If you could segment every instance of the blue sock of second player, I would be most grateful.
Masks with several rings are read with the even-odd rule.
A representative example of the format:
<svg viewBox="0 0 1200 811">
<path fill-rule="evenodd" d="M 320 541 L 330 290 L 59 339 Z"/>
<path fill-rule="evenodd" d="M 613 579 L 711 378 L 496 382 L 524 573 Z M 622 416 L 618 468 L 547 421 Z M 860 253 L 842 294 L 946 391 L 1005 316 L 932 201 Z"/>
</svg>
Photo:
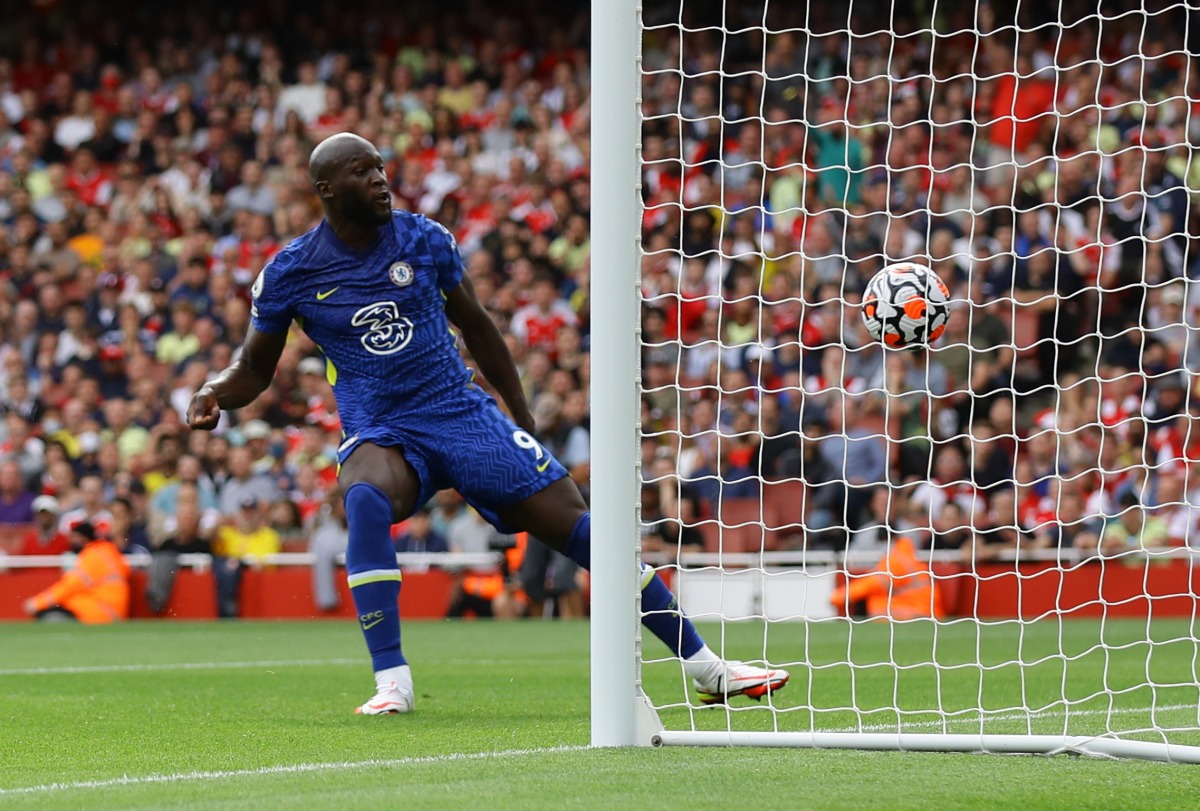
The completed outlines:
<svg viewBox="0 0 1200 811">
<path fill-rule="evenodd" d="M 349 535 L 346 557 L 347 577 L 363 634 L 372 657 L 373 668 L 376 672 L 408 664 L 402 652 L 398 600 L 401 583 L 401 576 L 390 534 L 392 511 L 391 502 L 381 489 L 373 485 L 359 482 L 350 486 L 344 496 Z"/>
<path fill-rule="evenodd" d="M 702 649 L 704 643 L 691 621 L 682 614 L 674 595 L 664 582 L 647 566 L 643 563 L 642 580 L 642 598 L 643 624 L 678 656 L 687 659 Z M 590 511 L 579 519 L 563 550 L 565 555 L 586 569 L 590 569 Z"/>
</svg>

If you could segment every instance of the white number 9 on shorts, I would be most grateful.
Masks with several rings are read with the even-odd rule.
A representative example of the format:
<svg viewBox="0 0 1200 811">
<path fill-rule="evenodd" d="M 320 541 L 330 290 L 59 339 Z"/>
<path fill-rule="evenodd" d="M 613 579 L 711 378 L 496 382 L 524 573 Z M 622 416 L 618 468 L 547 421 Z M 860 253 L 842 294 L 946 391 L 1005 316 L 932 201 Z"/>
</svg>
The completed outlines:
<svg viewBox="0 0 1200 811">
<path fill-rule="evenodd" d="M 536 458 L 540 460 L 543 456 L 544 452 L 540 444 L 527 432 L 523 430 L 518 430 L 513 432 L 512 438 L 519 448 L 535 451 Z"/>
</svg>

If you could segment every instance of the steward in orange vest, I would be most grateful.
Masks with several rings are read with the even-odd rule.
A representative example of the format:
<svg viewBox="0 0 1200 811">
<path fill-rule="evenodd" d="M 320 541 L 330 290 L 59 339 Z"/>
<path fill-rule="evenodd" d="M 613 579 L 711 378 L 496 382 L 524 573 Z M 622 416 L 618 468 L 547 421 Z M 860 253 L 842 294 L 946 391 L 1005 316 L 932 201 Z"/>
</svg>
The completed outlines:
<svg viewBox="0 0 1200 811">
<path fill-rule="evenodd" d="M 463 617 L 470 613 L 477 616 L 507 619 L 523 616 L 527 609 L 528 599 L 518 582 L 517 575 L 523 561 L 528 539 L 528 533 L 522 532 L 513 535 L 513 545 L 505 549 L 500 571 L 488 572 L 470 571 L 455 584 L 447 614 L 448 617 Z"/>
<path fill-rule="evenodd" d="M 864 576 L 848 576 L 846 582 L 835 590 L 830 602 L 843 613 L 848 614 L 852 605 L 865 601 L 868 616 L 901 620 L 919 618 L 943 618 L 945 613 L 940 594 L 936 589 L 927 564 L 917 559 L 912 540 L 907 536 L 898 538 L 890 545 L 884 558 L 872 573 Z"/>
<path fill-rule="evenodd" d="M 57 582 L 24 603 L 25 611 L 39 619 L 74 619 L 87 624 L 108 623 L 128 618 L 130 597 L 129 578 L 129 567 L 117 546 L 107 539 L 97 537 L 95 527 L 90 522 L 81 522 L 70 533 L 71 544 L 78 552 L 74 568 L 64 574 Z"/>
</svg>

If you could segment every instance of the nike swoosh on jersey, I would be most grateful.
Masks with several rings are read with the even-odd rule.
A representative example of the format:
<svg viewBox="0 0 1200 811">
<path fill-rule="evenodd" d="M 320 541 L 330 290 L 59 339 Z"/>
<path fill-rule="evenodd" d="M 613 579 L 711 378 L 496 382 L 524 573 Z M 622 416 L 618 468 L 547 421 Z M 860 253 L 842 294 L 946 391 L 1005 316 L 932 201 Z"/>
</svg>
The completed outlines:
<svg viewBox="0 0 1200 811">
<path fill-rule="evenodd" d="M 551 462 L 551 458 L 548 457 L 543 463 L 537 466 L 537 472 L 544 472 L 548 467 Z"/>
<path fill-rule="evenodd" d="M 316 295 L 316 299 L 319 301 L 323 301 L 330 296 L 340 288 L 340 285 L 324 292 L 317 291 Z"/>
</svg>

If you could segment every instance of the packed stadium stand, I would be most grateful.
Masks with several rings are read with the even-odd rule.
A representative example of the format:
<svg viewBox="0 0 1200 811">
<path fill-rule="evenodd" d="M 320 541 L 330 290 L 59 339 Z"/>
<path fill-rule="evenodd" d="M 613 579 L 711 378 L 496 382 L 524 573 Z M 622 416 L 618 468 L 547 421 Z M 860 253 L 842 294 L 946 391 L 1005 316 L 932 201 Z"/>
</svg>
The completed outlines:
<svg viewBox="0 0 1200 811">
<path fill-rule="evenodd" d="M 1169 56 L 1123 63 L 1127 41 L 1089 39 L 1089 29 L 1014 56 L 999 37 L 964 37 L 930 57 L 917 38 L 860 38 L 848 63 L 845 35 L 777 36 L 764 51 L 759 32 L 725 36 L 696 21 L 693 33 L 649 35 L 643 56 L 648 71 L 683 62 L 644 81 L 644 478 L 646 549 L 711 546 L 700 518 L 768 519 L 746 548 L 869 547 L 891 528 L 929 545 L 1102 545 L 1121 510 L 1159 505 L 1169 543 L 1198 544 L 1191 469 L 1200 457 L 1195 265 L 1195 118 L 1184 99 L 1197 80 Z M 396 206 L 429 214 L 455 232 L 476 290 L 506 334 L 544 438 L 583 485 L 588 478 L 589 88 L 586 14 L 568 3 L 528 2 L 521 12 L 498 12 L 481 0 L 424 5 L 257 2 L 171 4 L 31 2 L 0 29 L 0 101 L 0 521 L 7 554 L 60 553 L 72 523 L 86 519 L 127 551 L 232 549 L 299 552 L 336 515 L 335 463 L 341 430 L 319 350 L 297 329 L 269 392 L 210 432 L 188 431 L 182 420 L 192 392 L 227 364 L 248 329 L 250 287 L 265 262 L 321 217 L 305 167 L 312 146 L 333 132 L 353 131 L 375 143 L 386 162 Z M 885 353 L 868 339 L 855 306 L 863 285 L 882 265 L 910 258 L 928 263 L 949 286 L 956 306 L 941 347 L 928 355 Z M 435 529 L 446 536 L 464 508 L 449 498 L 432 509 Z M 885 76 L 929 61 L 933 77 L 892 84 Z M 1130 105 L 1161 100 L 1145 127 Z M 805 27 L 780 7 L 777 29 Z M 1140 51 L 1164 52 L 1152 31 Z M 723 74 L 709 59 L 724 47 Z"/>
</svg>

